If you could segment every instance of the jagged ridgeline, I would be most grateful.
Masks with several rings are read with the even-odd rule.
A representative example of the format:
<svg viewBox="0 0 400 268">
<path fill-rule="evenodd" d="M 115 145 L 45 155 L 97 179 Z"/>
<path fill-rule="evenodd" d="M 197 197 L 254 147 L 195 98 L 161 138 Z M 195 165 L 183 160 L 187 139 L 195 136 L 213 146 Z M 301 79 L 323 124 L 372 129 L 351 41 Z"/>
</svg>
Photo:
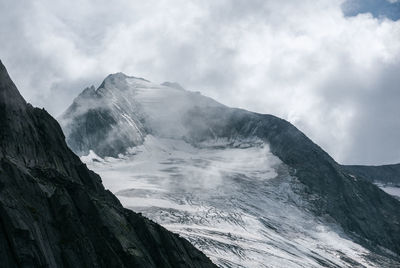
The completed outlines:
<svg viewBox="0 0 400 268">
<path fill-rule="evenodd" d="M 57 122 L 45 110 L 36 108 L 26 103 L 11 80 L 4 66 L 0 63 L 0 267 L 150 267 L 215 267 L 213 263 L 202 253 L 185 240 L 138 214 L 123 208 L 117 198 L 103 187 L 100 177 L 88 169 L 66 145 L 62 131 Z"/>
<path fill-rule="evenodd" d="M 351 239 L 362 246 L 380 254 L 386 254 L 388 248 L 391 252 L 389 256 L 393 257 L 397 264 L 400 251 L 400 202 L 366 180 L 357 178 L 336 162 L 325 152 L 295 127 L 286 121 L 271 115 L 265 115 L 228 107 L 198 93 L 185 90 L 173 83 L 154 84 L 144 79 L 128 76 L 118 73 L 107 77 L 98 89 L 92 88 L 86 89 L 59 119 L 66 134 L 68 143 L 77 154 L 86 155 L 92 150 L 101 157 L 108 156 L 117 157 L 128 152 L 130 148 L 140 146 L 148 136 L 164 139 L 180 140 L 199 148 L 201 144 L 218 140 L 225 140 L 232 143 L 250 140 L 258 140 L 268 145 L 272 154 L 277 157 L 289 169 L 290 175 L 301 183 L 302 187 L 301 197 L 310 205 L 305 209 L 326 222 L 338 224 Z M 255 208 L 264 203 L 252 204 Z"/>
</svg>

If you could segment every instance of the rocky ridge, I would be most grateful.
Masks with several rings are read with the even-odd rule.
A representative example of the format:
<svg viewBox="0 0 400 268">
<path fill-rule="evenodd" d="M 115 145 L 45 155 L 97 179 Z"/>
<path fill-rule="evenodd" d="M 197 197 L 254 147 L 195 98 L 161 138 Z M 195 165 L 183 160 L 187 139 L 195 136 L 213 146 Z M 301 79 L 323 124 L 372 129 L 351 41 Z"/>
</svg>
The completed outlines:
<svg viewBox="0 0 400 268">
<path fill-rule="evenodd" d="M 140 215 L 124 208 L 112 193 L 104 189 L 99 176 L 88 169 L 72 151 L 67 147 L 63 133 L 58 123 L 45 110 L 36 108 L 26 103 L 11 80 L 4 66 L 0 63 L 0 245 L 1 267 L 216 267 L 207 257 L 184 239 Z"/>
</svg>

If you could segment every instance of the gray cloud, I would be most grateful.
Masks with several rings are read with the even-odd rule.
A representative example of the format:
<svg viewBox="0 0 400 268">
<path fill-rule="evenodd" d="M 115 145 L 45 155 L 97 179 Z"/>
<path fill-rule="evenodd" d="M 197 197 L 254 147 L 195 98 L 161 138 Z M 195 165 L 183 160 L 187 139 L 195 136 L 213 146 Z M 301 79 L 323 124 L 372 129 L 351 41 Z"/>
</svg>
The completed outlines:
<svg viewBox="0 0 400 268">
<path fill-rule="evenodd" d="M 176 81 L 192 90 L 198 90 L 230 106 L 236 106 L 263 113 L 272 113 L 292 122 L 341 162 L 375 164 L 400 162 L 400 110 L 399 70 L 400 64 L 400 22 L 374 16 L 368 13 L 347 17 L 342 12 L 343 0 L 313 1 L 309 0 L 297 1 L 226 0 L 216 1 L 155 1 L 91 1 L 87 0 L 57 1 L 17 1 L 5 0 L 0 3 L 0 56 L 26 99 L 35 105 L 44 107 L 56 116 L 63 112 L 77 94 L 86 86 L 99 85 L 107 74 L 120 71 L 157 82 Z"/>
</svg>

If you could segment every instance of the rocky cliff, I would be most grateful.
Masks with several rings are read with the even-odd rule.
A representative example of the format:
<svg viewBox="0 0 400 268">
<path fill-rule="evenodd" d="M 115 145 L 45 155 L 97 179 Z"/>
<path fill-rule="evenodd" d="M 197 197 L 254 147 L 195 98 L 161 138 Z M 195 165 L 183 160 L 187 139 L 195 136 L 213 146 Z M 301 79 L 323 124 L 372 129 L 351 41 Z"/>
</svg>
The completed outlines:
<svg viewBox="0 0 400 268">
<path fill-rule="evenodd" d="M 26 103 L 11 80 L 4 66 L 0 63 L 0 260 L 0 267 L 214 267 L 211 261 L 202 253 L 193 247 L 190 243 L 140 215 L 123 208 L 117 198 L 103 187 L 99 176 L 87 168 L 67 146 L 61 129 L 56 121 L 45 110 L 36 108 Z"/>
</svg>

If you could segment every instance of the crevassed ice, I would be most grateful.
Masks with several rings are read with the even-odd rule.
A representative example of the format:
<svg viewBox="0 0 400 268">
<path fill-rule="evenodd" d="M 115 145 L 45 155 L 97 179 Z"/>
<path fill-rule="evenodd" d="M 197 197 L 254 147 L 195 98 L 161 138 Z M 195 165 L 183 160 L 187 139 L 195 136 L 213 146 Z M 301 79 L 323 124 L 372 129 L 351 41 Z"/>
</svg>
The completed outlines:
<svg viewBox="0 0 400 268">
<path fill-rule="evenodd" d="M 117 195 L 124 206 L 143 214 L 186 238 L 206 254 L 217 264 L 222 267 L 320 267 L 329 266 L 352 267 L 356 262 L 370 268 L 374 266 L 363 257 L 370 252 L 346 238 L 337 226 L 328 224 L 313 216 L 307 209 L 307 204 L 301 197 L 301 186 L 289 173 L 287 168 L 278 158 L 271 154 L 267 144 L 253 141 L 239 142 L 233 147 L 226 147 L 223 140 L 205 143 L 199 147 L 195 147 L 181 140 L 158 138 L 148 135 L 143 145 L 130 149 L 130 155 L 118 158 L 99 159 L 94 153 L 82 158 L 92 169 L 101 175 L 105 186 Z"/>
</svg>

